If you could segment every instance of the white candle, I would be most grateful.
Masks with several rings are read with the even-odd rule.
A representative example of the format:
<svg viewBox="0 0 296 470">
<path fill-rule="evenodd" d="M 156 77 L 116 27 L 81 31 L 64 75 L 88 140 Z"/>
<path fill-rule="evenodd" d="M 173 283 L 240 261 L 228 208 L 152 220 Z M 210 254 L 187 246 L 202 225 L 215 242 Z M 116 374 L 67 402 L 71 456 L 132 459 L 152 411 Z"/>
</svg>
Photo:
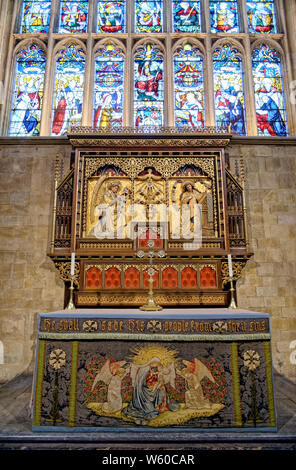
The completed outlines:
<svg viewBox="0 0 296 470">
<path fill-rule="evenodd" d="M 72 253 L 71 256 L 71 276 L 74 276 L 75 272 L 75 253 Z"/>
<path fill-rule="evenodd" d="M 229 277 L 233 278 L 231 277 L 233 277 L 232 261 L 232 259 L 231 254 L 228 254 L 228 259 L 229 273 Z"/>
</svg>

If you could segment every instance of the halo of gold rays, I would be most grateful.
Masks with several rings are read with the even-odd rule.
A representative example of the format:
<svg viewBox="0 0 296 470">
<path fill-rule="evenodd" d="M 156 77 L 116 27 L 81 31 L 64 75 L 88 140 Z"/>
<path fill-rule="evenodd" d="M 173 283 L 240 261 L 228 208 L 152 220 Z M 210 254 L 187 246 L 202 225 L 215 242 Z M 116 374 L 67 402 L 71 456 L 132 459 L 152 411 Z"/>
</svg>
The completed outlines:
<svg viewBox="0 0 296 470">
<path fill-rule="evenodd" d="M 169 366 L 172 362 L 177 363 L 180 359 L 176 356 L 178 356 L 178 352 L 174 350 L 167 348 L 167 347 L 155 344 L 151 344 L 149 345 L 141 346 L 137 346 L 131 349 L 132 356 L 129 356 L 129 360 L 133 363 L 138 365 L 142 365 L 148 363 L 154 358 L 158 358 L 164 367 Z"/>
</svg>

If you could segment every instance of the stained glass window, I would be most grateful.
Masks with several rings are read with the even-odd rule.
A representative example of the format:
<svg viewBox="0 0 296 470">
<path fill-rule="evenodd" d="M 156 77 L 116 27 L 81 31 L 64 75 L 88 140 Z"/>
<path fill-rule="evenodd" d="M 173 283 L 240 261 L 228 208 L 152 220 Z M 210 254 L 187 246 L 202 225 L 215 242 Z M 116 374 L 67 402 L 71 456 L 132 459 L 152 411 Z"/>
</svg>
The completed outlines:
<svg viewBox="0 0 296 470">
<path fill-rule="evenodd" d="M 203 64 L 203 60 L 199 50 L 190 44 L 185 44 L 184 46 L 177 49 L 174 59 L 174 79 L 175 115 L 175 125 L 178 127 L 189 126 L 195 129 L 201 129 L 204 125 L 204 99 Z"/>
<path fill-rule="evenodd" d="M 81 124 L 83 98 L 84 78 L 85 60 L 82 49 L 75 44 L 70 44 L 59 52 L 56 65 L 54 88 L 53 110 L 52 115 L 52 134 L 57 135 L 65 134 L 70 125 Z"/>
<path fill-rule="evenodd" d="M 220 48 L 216 50 L 213 56 L 213 71 L 215 98 L 215 111 L 217 128 L 229 128 L 230 125 L 231 132 L 244 136 L 246 132 L 243 85 L 243 78 L 242 61 L 238 54 L 238 51 L 229 44 L 225 44 Z"/>
<path fill-rule="evenodd" d="M 181 33 L 197 33 L 201 31 L 200 8 L 200 0 L 195 1 L 193 0 L 186 1 L 178 0 L 173 0 L 173 28 L 174 32 Z"/>
<path fill-rule="evenodd" d="M 124 67 L 124 58 L 120 49 L 111 44 L 107 44 L 104 48 L 100 48 L 97 52 L 95 62 L 94 106 L 94 127 L 104 127 L 122 125 L 123 107 L 123 99 Z"/>
<path fill-rule="evenodd" d="M 142 33 L 146 32 L 149 33 L 162 32 L 163 22 L 163 7 L 162 0 L 158 1 L 154 0 L 135 0 L 135 31 L 138 33 Z"/>
<path fill-rule="evenodd" d="M 222 1 L 216 0 L 210 0 L 209 5 L 210 9 L 211 25 L 211 32 L 215 33 L 220 32 L 229 32 L 233 33 L 235 32 L 239 32 L 239 27 L 238 8 L 236 0 L 226 0 Z"/>
<path fill-rule="evenodd" d="M 112 1 L 104 0 L 102 1 L 98 1 L 97 12 L 97 31 L 101 33 L 119 33 L 125 31 L 125 9 L 126 1 L 124 0 Z"/>
<path fill-rule="evenodd" d="M 29 0 L 23 0 L 22 10 L 21 33 L 48 33 L 49 27 L 51 7 L 51 1 Z"/>
<path fill-rule="evenodd" d="M 287 122 L 282 78 L 281 61 L 279 55 L 276 50 L 273 49 L 264 43 L 260 47 L 254 50 L 252 61 L 254 82 L 258 135 L 287 136 Z"/>
<path fill-rule="evenodd" d="M 39 135 L 42 103 L 44 78 L 46 59 L 44 51 L 36 44 L 32 44 L 20 51 L 16 64 L 16 71 L 9 131 L 9 135 L 13 136 L 24 135 Z"/>
<path fill-rule="evenodd" d="M 134 65 L 134 120 L 135 126 L 151 126 L 149 125 L 159 126 L 163 124 L 163 107 L 164 93 L 163 70 L 163 57 L 160 50 L 151 44 L 147 44 L 136 51 Z"/>
<path fill-rule="evenodd" d="M 273 0 L 265 1 L 267 0 L 254 0 L 246 2 L 247 13 L 249 28 L 249 33 L 277 33 L 276 26 L 275 13 L 274 2 Z"/>
<path fill-rule="evenodd" d="M 86 33 L 87 31 L 88 3 L 88 1 L 66 0 L 68 1 L 61 0 L 60 5 L 60 14 L 59 33 Z"/>
</svg>

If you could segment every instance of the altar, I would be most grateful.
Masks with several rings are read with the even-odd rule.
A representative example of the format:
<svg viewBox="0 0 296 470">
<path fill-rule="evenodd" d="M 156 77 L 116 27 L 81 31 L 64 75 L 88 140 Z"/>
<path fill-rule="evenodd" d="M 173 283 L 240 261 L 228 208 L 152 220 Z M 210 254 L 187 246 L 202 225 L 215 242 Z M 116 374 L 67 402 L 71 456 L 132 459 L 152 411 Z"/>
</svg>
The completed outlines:
<svg viewBox="0 0 296 470">
<path fill-rule="evenodd" d="M 37 431 L 141 431 L 168 432 L 276 430 L 272 369 L 270 323 L 268 314 L 237 309 L 236 284 L 252 254 L 249 244 L 244 165 L 240 158 L 230 161 L 224 150 L 232 139 L 227 130 L 208 129 L 130 128 L 95 129 L 78 126 L 70 129 L 68 136 L 73 149 L 69 170 L 65 173 L 59 155 L 56 161 L 53 197 L 52 230 L 48 253 L 65 285 L 64 310 L 39 315 L 34 393 L 33 429 Z"/>
<path fill-rule="evenodd" d="M 180 431 L 192 432 L 207 431 L 276 431 L 276 423 L 272 368 L 270 322 L 269 315 L 239 309 L 165 308 L 160 312 L 143 312 L 136 308 L 122 309 L 92 309 L 67 310 L 39 314 L 36 362 L 34 382 L 33 430 L 39 432 L 143 431 L 165 432 Z"/>
</svg>

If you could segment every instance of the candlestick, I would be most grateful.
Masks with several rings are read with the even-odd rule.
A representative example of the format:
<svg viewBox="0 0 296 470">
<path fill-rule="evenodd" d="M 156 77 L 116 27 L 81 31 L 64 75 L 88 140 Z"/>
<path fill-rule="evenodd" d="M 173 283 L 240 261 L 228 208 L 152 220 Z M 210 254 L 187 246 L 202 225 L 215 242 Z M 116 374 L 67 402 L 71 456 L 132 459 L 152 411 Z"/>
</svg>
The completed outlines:
<svg viewBox="0 0 296 470">
<path fill-rule="evenodd" d="M 75 253 L 72 253 L 71 256 L 71 273 L 70 271 L 71 276 L 74 276 L 75 272 Z"/>
<path fill-rule="evenodd" d="M 155 311 L 162 310 L 162 307 L 155 302 L 153 294 L 153 274 L 155 273 L 155 269 L 153 267 L 153 259 L 155 256 L 164 257 L 166 253 L 162 250 L 161 250 L 157 253 L 153 253 L 154 242 L 151 240 L 148 241 L 149 251 L 148 255 L 149 259 L 149 262 L 150 266 L 148 270 L 149 278 L 149 285 L 148 300 L 146 304 L 140 307 L 139 306 L 140 310 L 149 311 Z M 142 258 L 146 255 L 143 251 L 139 251 L 137 254 L 138 257 Z"/>
<path fill-rule="evenodd" d="M 232 278 L 233 276 L 232 261 L 232 259 L 231 254 L 228 254 L 228 259 L 229 273 L 229 277 Z"/>
<path fill-rule="evenodd" d="M 69 289 L 70 291 L 70 299 L 68 304 L 66 308 L 67 310 L 71 310 L 75 309 L 74 298 L 74 294 L 73 296 L 74 290 L 74 275 L 71 275 L 71 284 Z"/>
</svg>

